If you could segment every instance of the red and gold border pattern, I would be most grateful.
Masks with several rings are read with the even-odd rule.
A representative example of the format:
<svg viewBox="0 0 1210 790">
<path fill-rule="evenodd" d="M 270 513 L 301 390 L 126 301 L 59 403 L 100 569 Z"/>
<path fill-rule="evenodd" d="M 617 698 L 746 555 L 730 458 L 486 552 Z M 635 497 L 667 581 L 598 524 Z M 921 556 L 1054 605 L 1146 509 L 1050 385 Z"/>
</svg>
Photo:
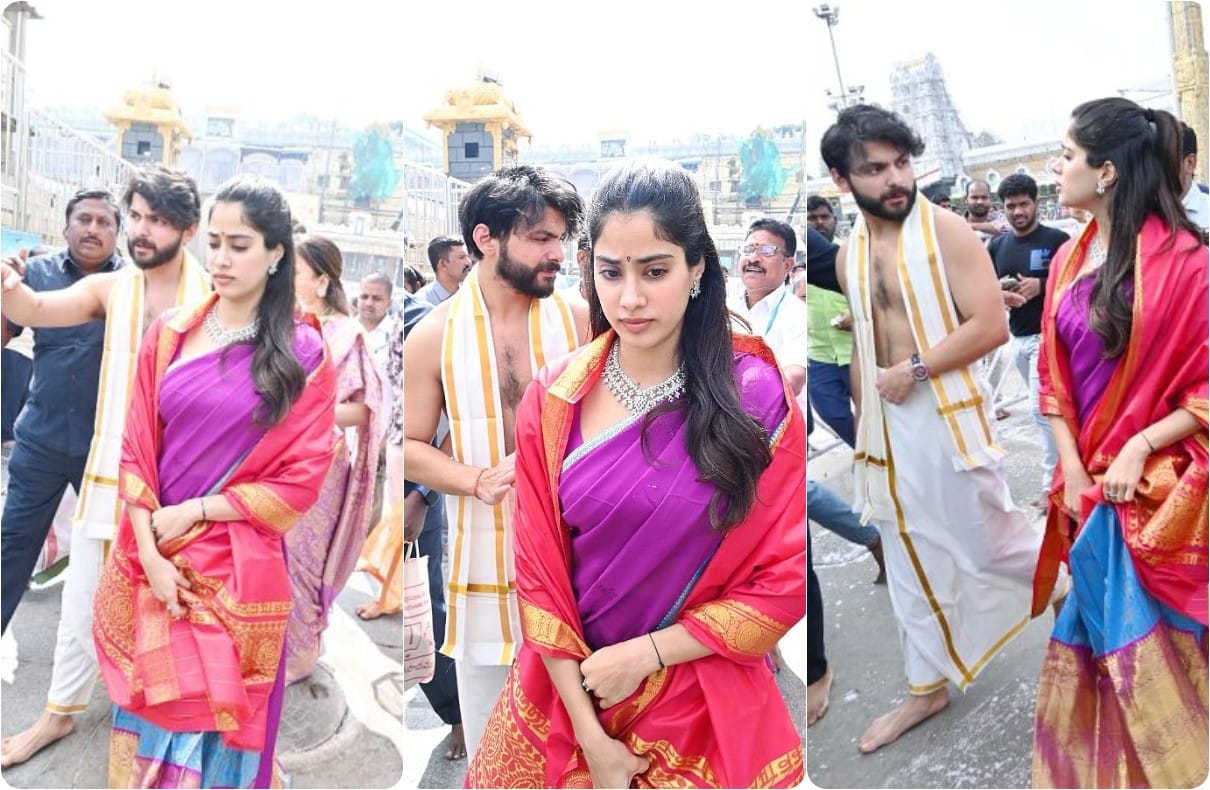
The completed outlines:
<svg viewBox="0 0 1210 790">
<path fill-rule="evenodd" d="M 804 776 L 804 757 L 802 747 L 797 745 L 793 750 L 777 758 L 764 767 L 760 773 L 752 782 L 750 788 L 792 787 L 800 784 Z"/>
<path fill-rule="evenodd" d="M 681 755 L 672 744 L 664 740 L 647 741 L 632 731 L 625 738 L 627 745 L 637 756 L 650 758 L 650 765 L 647 771 L 637 777 L 640 787 L 721 787 L 720 782 L 704 755 Z"/>
<path fill-rule="evenodd" d="M 522 695 L 518 672 L 515 665 L 508 675 L 505 686 L 487 723 L 480 745 L 469 766 L 465 782 L 466 787 L 501 788 L 535 788 L 547 786 L 545 754 L 537 748 L 544 744 L 545 733 L 549 731 L 550 721 Z M 524 721 L 530 728 L 538 742 L 527 736 L 518 721 Z"/>
<path fill-rule="evenodd" d="M 740 653 L 755 657 L 764 656 L 772 649 L 788 629 L 786 625 L 737 600 L 731 599 L 718 599 L 687 610 L 685 616 L 694 619 L 732 649 Z"/>
<path fill-rule="evenodd" d="M 246 483 L 233 486 L 223 492 L 230 497 L 236 497 L 255 518 L 279 533 L 286 533 L 303 515 L 295 510 L 268 487 L 262 484 Z"/>
<path fill-rule="evenodd" d="M 591 652 L 576 632 L 567 624 L 552 614 L 521 599 L 519 606 L 523 634 L 527 640 L 535 644 L 554 650 L 570 654 L 578 658 L 586 658 Z"/>
</svg>

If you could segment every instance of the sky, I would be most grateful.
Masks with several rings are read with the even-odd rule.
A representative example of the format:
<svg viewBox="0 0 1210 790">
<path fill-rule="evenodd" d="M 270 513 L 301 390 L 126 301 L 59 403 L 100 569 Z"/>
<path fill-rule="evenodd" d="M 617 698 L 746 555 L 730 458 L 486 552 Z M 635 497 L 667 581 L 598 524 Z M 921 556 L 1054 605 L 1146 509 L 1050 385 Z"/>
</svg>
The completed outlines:
<svg viewBox="0 0 1210 790">
<path fill-rule="evenodd" d="M 27 66 L 37 105 L 110 105 L 120 102 L 122 93 L 157 72 L 169 78 L 187 115 L 215 106 L 236 108 L 247 118 L 287 118 L 302 112 L 358 125 L 400 119 L 423 130 L 422 114 L 442 104 L 446 89 L 470 82 L 481 65 L 497 73 L 539 144 L 594 142 L 603 130 L 627 130 L 634 142 L 674 140 L 698 133 L 747 135 L 758 127 L 807 122 L 809 141 L 817 140 L 833 117 L 824 89 L 836 90 L 837 79 L 826 26 L 811 10 L 815 0 L 704 1 L 674 0 L 612 0 L 608 3 L 531 0 L 509 4 L 494 0 L 344 0 L 339 3 L 216 0 L 188 5 L 160 0 L 32 0 L 43 18 L 30 24 Z M 838 0 L 839 23 L 833 30 L 845 84 L 865 86 L 866 100 L 887 103 L 892 65 L 932 52 L 937 55 L 960 113 L 971 132 L 986 130 L 1011 142 L 1060 135 L 1071 109 L 1082 100 L 1144 88 L 1171 89 L 1166 3 L 1161 0 L 1021 0 L 977 3 L 964 0 Z M 1172 100 L 1170 93 L 1151 100 L 1156 107 Z"/>
<path fill-rule="evenodd" d="M 839 0 L 839 23 L 832 29 L 845 87 L 864 85 L 866 101 L 889 105 L 892 66 L 933 53 L 940 63 L 949 93 L 970 132 L 987 131 L 1009 143 L 1061 138 L 1073 108 L 1086 100 L 1121 94 L 1149 105 L 1173 110 L 1171 51 L 1167 3 L 1162 0 L 1015 0 L 1011 2 L 922 1 L 893 3 L 880 0 Z M 823 131 L 834 117 L 823 88 L 839 93 L 836 69 L 825 23 L 813 15 L 803 45 L 809 89 L 804 110 L 809 128 Z"/>
<path fill-rule="evenodd" d="M 763 48 L 760 31 L 745 30 L 743 40 L 732 40 L 733 27 L 708 10 L 714 3 L 612 0 L 607 4 L 543 0 L 508 3 L 497 0 L 343 0 L 337 3 L 215 0 L 187 5 L 169 1 L 125 0 L 109 3 L 80 0 L 32 0 L 44 19 L 31 24 L 27 61 L 40 104 L 117 103 L 125 89 L 146 80 L 154 69 L 169 76 L 186 112 L 210 105 L 236 106 L 248 117 L 286 117 L 301 110 L 321 116 L 334 114 L 357 124 L 401 118 L 423 129 L 422 114 L 443 104 L 445 90 L 472 82 L 480 65 L 496 72 L 538 142 L 595 142 L 602 129 L 629 129 L 633 140 L 673 138 L 697 132 L 747 134 L 758 126 L 802 122 L 801 110 L 784 92 L 802 60 L 792 47 L 767 47 L 756 64 L 742 54 Z M 801 0 L 762 0 L 762 14 L 801 31 L 810 10 Z M 95 65 L 84 68 L 63 53 L 96 52 Z"/>
</svg>

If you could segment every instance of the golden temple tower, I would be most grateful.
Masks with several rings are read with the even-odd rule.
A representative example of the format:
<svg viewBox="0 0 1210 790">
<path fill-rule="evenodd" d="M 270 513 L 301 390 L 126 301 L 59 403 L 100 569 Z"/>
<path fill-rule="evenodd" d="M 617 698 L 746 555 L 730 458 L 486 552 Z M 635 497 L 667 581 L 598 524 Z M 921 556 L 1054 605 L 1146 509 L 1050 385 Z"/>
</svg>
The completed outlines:
<svg viewBox="0 0 1210 790">
<path fill-rule="evenodd" d="M 124 92 L 123 103 L 104 112 L 106 120 L 118 127 L 117 142 L 119 156 L 135 164 L 156 163 L 172 166 L 179 160 L 184 143 L 192 138 L 170 86 L 166 81 L 154 76 L 149 84 Z"/>
<path fill-rule="evenodd" d="M 1172 34 L 1174 87 L 1178 114 L 1197 133 L 1199 150 L 1197 180 L 1203 183 L 1210 181 L 1210 82 L 1201 7 L 1197 2 L 1170 2 L 1168 10 Z"/>
<path fill-rule="evenodd" d="M 475 81 L 464 87 L 447 90 L 444 97 L 444 105 L 425 114 L 423 118 L 429 125 L 440 128 L 444 132 L 443 163 L 445 172 L 452 177 L 471 182 L 499 167 L 516 162 L 519 150 L 518 143 L 521 138 L 532 138 L 515 107 L 496 77 L 480 69 Z"/>
</svg>

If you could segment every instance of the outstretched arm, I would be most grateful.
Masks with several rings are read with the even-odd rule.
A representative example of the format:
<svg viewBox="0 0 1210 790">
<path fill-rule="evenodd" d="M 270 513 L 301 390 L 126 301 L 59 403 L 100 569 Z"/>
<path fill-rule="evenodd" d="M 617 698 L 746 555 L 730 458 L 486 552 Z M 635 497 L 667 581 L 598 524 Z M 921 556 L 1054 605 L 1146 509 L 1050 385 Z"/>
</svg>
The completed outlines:
<svg viewBox="0 0 1210 790">
<path fill-rule="evenodd" d="M 17 324 L 30 327 L 67 327 L 105 318 L 105 308 L 109 288 L 118 273 L 107 273 L 85 277 L 67 288 L 55 291 L 35 292 L 21 281 L 21 275 L 7 263 L 0 263 L 3 297 L 3 312 L 5 317 Z"/>
</svg>

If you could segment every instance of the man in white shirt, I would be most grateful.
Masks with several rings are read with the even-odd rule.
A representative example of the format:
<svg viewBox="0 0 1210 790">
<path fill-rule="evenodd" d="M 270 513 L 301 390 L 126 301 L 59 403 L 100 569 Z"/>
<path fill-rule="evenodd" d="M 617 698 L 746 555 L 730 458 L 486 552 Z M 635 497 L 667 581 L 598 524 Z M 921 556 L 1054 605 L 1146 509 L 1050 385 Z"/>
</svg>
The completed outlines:
<svg viewBox="0 0 1210 790">
<path fill-rule="evenodd" d="M 728 302 L 728 307 L 748 321 L 751 333 L 763 338 L 773 352 L 796 397 L 804 392 L 808 360 L 807 316 L 805 304 L 793 296 L 786 282 L 794 261 L 797 239 L 794 229 L 786 223 L 765 217 L 752 223 L 740 251 L 739 268 L 743 289 L 737 297 Z M 800 404 L 805 408 L 805 397 L 800 397 Z"/>
<path fill-rule="evenodd" d="M 1181 184 L 1184 191 L 1182 201 L 1189 219 L 1201 228 L 1205 232 L 1210 226 L 1210 196 L 1200 188 L 1195 179 L 1198 162 L 1197 137 L 1193 129 L 1186 124 L 1183 124 Z"/>
<path fill-rule="evenodd" d="M 357 306 L 359 319 L 367 336 L 367 344 L 381 371 L 385 371 L 387 363 L 387 352 L 393 321 L 388 315 L 393 287 L 392 279 L 380 272 L 374 272 L 361 280 Z"/>
</svg>

